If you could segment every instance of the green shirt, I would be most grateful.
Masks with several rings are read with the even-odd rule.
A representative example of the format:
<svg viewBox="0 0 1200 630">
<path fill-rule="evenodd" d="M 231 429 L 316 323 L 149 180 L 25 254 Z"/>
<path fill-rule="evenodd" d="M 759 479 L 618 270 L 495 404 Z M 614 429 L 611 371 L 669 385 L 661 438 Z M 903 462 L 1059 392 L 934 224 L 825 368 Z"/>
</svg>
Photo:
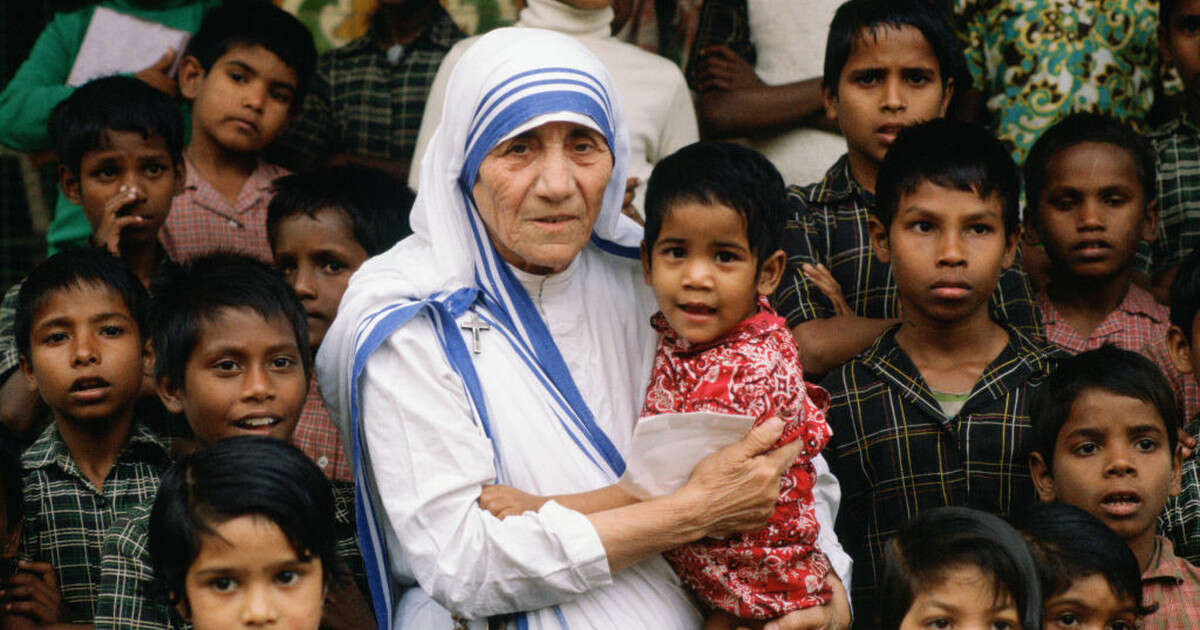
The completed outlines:
<svg viewBox="0 0 1200 630">
<path fill-rule="evenodd" d="M 0 95 L 0 144 L 25 153 L 50 149 L 50 140 L 47 127 L 50 113 L 56 105 L 74 91 L 66 82 L 96 6 L 101 6 L 129 15 L 192 33 L 198 29 L 205 11 L 209 8 L 221 4 L 221 0 L 164 0 L 149 8 L 128 0 L 108 0 L 80 10 L 58 13 L 38 38 L 29 55 Z M 53 253 L 60 245 L 85 240 L 92 230 L 80 207 L 71 203 L 60 195 L 47 236 L 49 247 Z"/>
</svg>

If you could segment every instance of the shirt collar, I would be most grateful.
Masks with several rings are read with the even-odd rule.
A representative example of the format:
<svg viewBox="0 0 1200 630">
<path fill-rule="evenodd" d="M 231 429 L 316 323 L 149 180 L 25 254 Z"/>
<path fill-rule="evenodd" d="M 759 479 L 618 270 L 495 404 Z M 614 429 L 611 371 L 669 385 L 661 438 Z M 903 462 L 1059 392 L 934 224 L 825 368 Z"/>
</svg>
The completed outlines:
<svg viewBox="0 0 1200 630">
<path fill-rule="evenodd" d="M 822 180 L 816 184 L 811 197 L 814 203 L 827 204 L 836 204 L 847 200 L 851 200 L 861 207 L 875 207 L 875 195 L 864 188 L 855 180 L 851 172 L 848 154 L 843 154 L 830 168 Z"/>
<path fill-rule="evenodd" d="M 1156 536 L 1156 546 L 1147 570 L 1142 575 L 1143 582 L 1150 581 L 1162 581 L 1176 585 L 1181 584 L 1185 581 L 1185 575 L 1183 571 L 1181 560 L 1174 554 L 1173 545 L 1170 540 L 1161 536 Z"/>
<path fill-rule="evenodd" d="M 448 51 L 457 41 L 467 36 L 439 4 L 434 9 L 435 13 L 433 17 L 411 42 L 404 46 L 405 50 L 420 49 L 440 49 Z M 365 35 L 347 44 L 345 48 L 368 46 L 386 51 L 389 46 L 383 30 L 381 14 L 377 12 L 371 20 L 370 25 Z"/>
<path fill-rule="evenodd" d="M 21 462 L 23 470 L 33 470 L 55 466 L 65 472 L 82 476 L 58 430 L 57 424 L 51 423 L 22 456 Z M 125 461 L 131 458 L 165 462 L 170 458 L 166 445 L 153 431 L 143 424 L 135 420 L 126 443 L 118 457 L 117 462 Z"/>
<path fill-rule="evenodd" d="M 1130 315 L 1146 317 L 1157 323 L 1165 322 L 1163 308 L 1148 291 L 1135 284 L 1131 283 L 1124 297 L 1114 310 Z M 1062 319 L 1049 297 L 1047 290 L 1043 288 L 1035 295 L 1035 303 L 1047 323 L 1059 323 Z"/>
<path fill-rule="evenodd" d="M 260 192 L 270 189 L 273 185 L 275 169 L 268 168 L 266 163 L 259 159 L 255 169 L 249 176 L 244 184 L 239 196 L 247 190 L 254 190 Z M 185 156 L 184 160 L 185 166 L 185 190 L 197 191 L 206 182 L 191 162 L 189 158 Z"/>
</svg>

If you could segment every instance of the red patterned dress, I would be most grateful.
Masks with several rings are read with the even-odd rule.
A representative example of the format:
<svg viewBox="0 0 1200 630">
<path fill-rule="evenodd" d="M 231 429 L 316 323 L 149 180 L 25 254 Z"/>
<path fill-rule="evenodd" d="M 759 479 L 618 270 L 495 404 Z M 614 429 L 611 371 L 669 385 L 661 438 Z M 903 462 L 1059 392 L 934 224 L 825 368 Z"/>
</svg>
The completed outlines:
<svg viewBox="0 0 1200 630">
<path fill-rule="evenodd" d="M 798 459 L 782 477 L 776 511 L 763 529 L 718 540 L 706 539 L 679 547 L 664 554 L 680 578 L 711 606 L 745 619 L 772 619 L 798 609 L 827 603 L 832 593 L 825 579 L 831 567 L 816 545 L 818 526 L 813 507 L 814 470 L 811 462 L 832 436 L 824 417 L 829 397 L 824 389 L 804 382 L 792 333 L 762 297 L 758 313 L 741 322 L 721 339 L 697 346 L 678 336 L 659 312 L 651 322 L 661 334 L 642 417 L 671 412 L 707 411 L 754 416 L 757 424 L 774 415 L 789 423 L 776 446 L 800 439 L 805 445 Z"/>
</svg>

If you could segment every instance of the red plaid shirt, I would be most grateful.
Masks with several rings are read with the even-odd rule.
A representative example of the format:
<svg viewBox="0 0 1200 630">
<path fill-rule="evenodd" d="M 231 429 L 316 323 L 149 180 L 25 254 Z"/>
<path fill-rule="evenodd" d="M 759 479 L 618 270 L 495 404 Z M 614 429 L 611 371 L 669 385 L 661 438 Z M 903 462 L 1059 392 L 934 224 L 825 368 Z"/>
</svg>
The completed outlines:
<svg viewBox="0 0 1200 630">
<path fill-rule="evenodd" d="M 1170 325 L 1168 308 L 1157 302 L 1148 291 L 1131 283 L 1125 298 L 1091 334 L 1086 340 L 1060 316 L 1044 289 L 1037 294 L 1035 302 L 1040 312 L 1047 341 L 1073 354 L 1109 345 L 1145 355 L 1158 365 L 1172 386 L 1184 418 L 1189 418 L 1200 411 L 1200 388 L 1193 379 L 1177 371 L 1169 355 L 1166 344 L 1166 333 Z"/>
<path fill-rule="evenodd" d="M 330 418 L 317 388 L 317 380 L 315 376 L 311 380 L 308 394 L 298 423 L 291 440 L 292 444 L 311 458 L 332 481 L 352 481 L 352 471 L 343 449 L 340 433 Z"/>
<path fill-rule="evenodd" d="M 1147 570 L 1143 574 L 1143 605 L 1158 604 L 1157 610 L 1141 619 L 1140 630 L 1194 630 L 1200 627 L 1200 569 L 1174 554 L 1172 542 L 1159 535 L 1157 548 Z"/>
<path fill-rule="evenodd" d="M 696 346 L 677 336 L 660 312 L 651 320 L 661 335 L 642 416 L 674 412 L 708 411 L 754 416 L 759 423 L 774 415 L 788 422 L 779 444 L 801 439 L 805 447 L 782 479 L 776 510 L 763 529 L 719 540 L 705 539 L 663 553 L 682 580 L 709 604 L 742 618 L 771 619 L 799 609 L 828 603 L 831 591 L 825 579 L 831 567 L 816 545 L 818 530 L 812 493 L 815 475 L 811 460 L 827 443 L 832 433 L 824 418 L 829 396 L 821 387 L 804 382 L 794 340 L 784 321 L 771 310 L 765 298 L 760 298 L 760 312 L 742 321 L 718 341 Z"/>
<path fill-rule="evenodd" d="M 228 251 L 246 254 L 269 263 L 273 259 L 266 229 L 267 204 L 273 196 L 272 183 L 277 178 L 290 173 L 284 168 L 261 161 L 256 169 L 244 183 L 235 203 L 231 205 L 210 183 L 206 181 L 185 156 L 186 179 L 183 192 L 173 199 L 171 210 L 158 236 L 170 258 L 181 263 L 215 251 Z"/>
</svg>

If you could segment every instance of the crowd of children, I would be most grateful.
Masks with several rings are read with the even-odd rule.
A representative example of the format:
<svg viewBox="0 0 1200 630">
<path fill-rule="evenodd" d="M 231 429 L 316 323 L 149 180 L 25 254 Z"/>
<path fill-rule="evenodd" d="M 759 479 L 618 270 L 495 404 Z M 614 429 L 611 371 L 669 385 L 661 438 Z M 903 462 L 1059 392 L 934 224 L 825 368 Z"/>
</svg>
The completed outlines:
<svg viewBox="0 0 1200 630">
<path fill-rule="evenodd" d="M 660 159 L 645 186 L 642 268 L 662 310 L 650 322 L 660 337 L 641 415 L 714 411 L 785 424 L 779 443 L 800 453 L 781 479 L 776 510 L 759 530 L 684 545 L 663 554 L 705 612 L 707 629 L 753 627 L 849 593 L 855 628 L 1200 628 L 1200 467 L 1192 455 L 1200 430 L 1200 211 L 1200 0 L 1161 0 L 1155 50 L 1151 2 L 1115 11 L 1057 56 L 1013 44 L 1035 4 L 954 2 L 959 20 L 927 0 L 848 0 L 831 18 L 821 80 L 771 87 L 737 83 L 751 35 L 733 28 L 740 50 L 704 48 L 692 77 L 706 93 L 745 91 L 700 109 L 712 118 L 733 103 L 805 98 L 802 115 L 763 117 L 839 129 L 846 149 L 817 183 L 785 182 L 768 158 L 733 143 L 697 142 Z M 89 245 L 55 253 L 6 293 L 0 307 L 0 630 L 82 627 L 129 630 L 252 627 L 359 629 L 377 626 L 358 536 L 352 463 L 318 391 L 313 362 L 354 271 L 410 234 L 405 157 L 374 151 L 392 174 L 319 152 L 297 161 L 314 170 L 294 174 L 262 158 L 298 114 L 319 64 L 310 33 L 272 3 L 180 1 L 157 9 L 102 3 L 194 31 L 165 84 L 159 66 L 59 90 L 71 63 L 53 42 L 80 39 L 89 13 L 50 30 L 0 99 L 0 116 L 18 117 L 0 141 L 27 150 L 54 146 L 63 202 L 80 208 L 88 230 L 60 213 L 62 242 L 89 233 Z M 544 497 L 496 484 L 480 488 L 479 507 L 504 520 L 555 502 L 586 514 L 639 501 L 618 484 L 581 494 Z M 1142 136 L 1159 75 L 1170 66 L 1185 86 L 1178 114 Z M 814 511 L 815 468 L 826 463 L 841 485 L 840 513 L 826 526 Z M 1097 15 L 1056 2 L 1059 30 L 1091 24 Z M 817 539 L 835 535 L 854 562 L 852 572 L 825 555 Z M 729 2 L 721 9 L 764 27 L 762 5 Z M 953 104 L 992 117 L 989 127 L 946 117 Z M 342 135 L 356 131 L 305 128 L 287 141 Z M 1041 61 L 1016 78 L 997 59 Z M 1101 66 L 1078 65 L 1078 52 L 1112 52 Z M 1022 248 L 1046 265 L 1036 278 L 1024 271 Z M 1057 72 L 1072 80 L 1049 88 L 1039 78 Z M 442 46 L 459 36 L 446 20 Z"/>
</svg>

